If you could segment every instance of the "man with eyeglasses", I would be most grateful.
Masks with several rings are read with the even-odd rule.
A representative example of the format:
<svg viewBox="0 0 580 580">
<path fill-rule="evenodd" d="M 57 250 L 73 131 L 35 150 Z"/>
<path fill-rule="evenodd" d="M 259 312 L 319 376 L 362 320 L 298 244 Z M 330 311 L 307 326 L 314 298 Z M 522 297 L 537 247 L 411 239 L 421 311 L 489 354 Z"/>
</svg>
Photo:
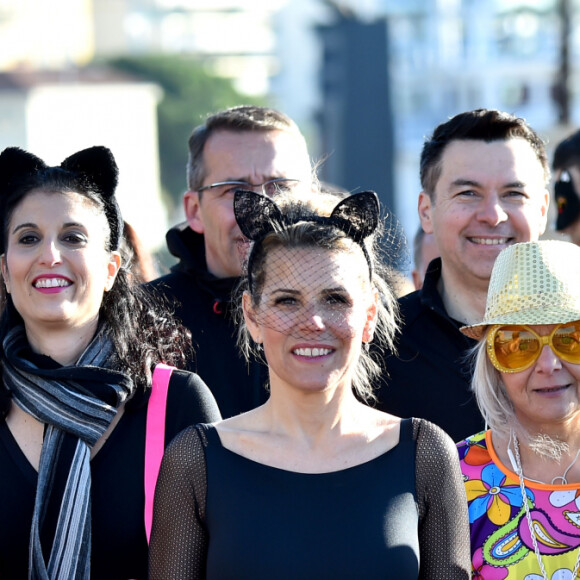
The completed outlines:
<svg viewBox="0 0 580 580">
<path fill-rule="evenodd" d="M 299 187 L 311 187 L 312 176 L 310 160 L 305 139 L 294 121 L 282 113 L 271 108 L 252 106 L 238 106 L 210 115 L 203 124 L 195 128 L 189 140 L 189 157 L 187 167 L 188 190 L 184 196 L 184 208 L 187 221 L 169 230 L 166 237 L 169 251 L 180 260 L 170 273 L 150 283 L 176 305 L 176 312 L 192 335 L 195 353 L 189 369 L 198 373 L 212 390 L 224 418 L 249 410 L 265 401 L 267 393 L 264 387 L 266 376 L 265 368 L 258 362 L 248 366 L 241 357 L 236 345 L 237 331 L 233 317 L 235 292 L 241 272 L 246 243 L 236 223 L 233 211 L 233 194 L 238 189 L 252 189 L 274 197 L 278 192 Z"/>
</svg>

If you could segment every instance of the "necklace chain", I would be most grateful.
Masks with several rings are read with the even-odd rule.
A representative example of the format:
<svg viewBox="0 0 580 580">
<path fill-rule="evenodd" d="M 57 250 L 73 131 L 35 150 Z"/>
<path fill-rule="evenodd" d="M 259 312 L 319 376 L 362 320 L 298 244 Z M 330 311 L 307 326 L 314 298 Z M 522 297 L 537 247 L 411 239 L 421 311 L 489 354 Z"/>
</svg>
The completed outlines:
<svg viewBox="0 0 580 580">
<path fill-rule="evenodd" d="M 510 440 L 513 436 L 516 466 L 518 477 L 528 526 L 535 554 L 544 580 L 549 580 L 546 572 L 538 546 L 533 524 L 528 503 L 528 496 L 525 488 L 522 465 L 519 450 L 519 442 L 513 431 L 510 435 Z M 580 566 L 580 548 L 579 548 L 574 568 L 572 572 L 572 578 L 576 579 L 578 570 Z M 576 460 L 580 451 L 580 449 L 573 463 L 571 464 L 562 477 L 564 481 L 567 473 L 570 468 Z"/>
<path fill-rule="evenodd" d="M 570 470 L 576 462 L 578 458 L 580 455 L 580 448 L 579 448 L 576 454 L 574 459 L 569 465 L 564 472 L 562 476 L 555 476 L 551 481 L 552 484 L 556 484 L 555 482 L 559 480 L 560 480 L 562 485 L 564 485 L 568 484 L 567 475 Z"/>
</svg>

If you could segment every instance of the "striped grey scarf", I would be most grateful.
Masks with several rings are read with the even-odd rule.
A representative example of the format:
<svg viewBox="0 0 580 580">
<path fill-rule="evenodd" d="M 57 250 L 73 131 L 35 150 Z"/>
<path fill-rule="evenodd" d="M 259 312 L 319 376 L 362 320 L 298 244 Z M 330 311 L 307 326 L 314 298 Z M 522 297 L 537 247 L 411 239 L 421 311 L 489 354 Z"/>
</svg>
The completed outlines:
<svg viewBox="0 0 580 580">
<path fill-rule="evenodd" d="M 61 580 L 88 579 L 90 574 L 91 528 L 90 505 L 91 488 L 90 449 L 104 433 L 116 414 L 119 406 L 132 394 L 134 387 L 130 378 L 122 373 L 106 368 L 110 361 L 114 346 L 105 331 L 100 330 L 74 366 L 61 367 L 48 358 L 49 364 L 40 366 L 33 363 L 27 355 L 30 351 L 23 325 L 10 329 L 3 342 L 3 381 L 12 394 L 13 401 L 22 409 L 47 426 L 41 453 L 30 541 L 29 562 L 29 579 L 34 580 Z M 41 532 L 53 488 L 56 474 L 64 468 L 68 470 L 48 564 L 46 564 L 41 543 Z M 72 451 L 68 454 L 64 451 L 67 440 L 72 440 Z"/>
</svg>

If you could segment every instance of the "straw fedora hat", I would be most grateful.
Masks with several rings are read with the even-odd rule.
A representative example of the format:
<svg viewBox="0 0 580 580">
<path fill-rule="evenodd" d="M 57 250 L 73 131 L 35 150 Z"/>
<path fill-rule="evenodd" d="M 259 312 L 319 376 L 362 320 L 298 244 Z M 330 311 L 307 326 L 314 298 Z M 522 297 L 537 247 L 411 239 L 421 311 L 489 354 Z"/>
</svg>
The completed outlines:
<svg viewBox="0 0 580 580">
<path fill-rule="evenodd" d="M 501 324 L 516 325 L 535 325 L 563 323 L 580 320 L 580 247 L 570 242 L 551 240 L 521 243 L 510 246 L 501 252 L 495 262 L 489 285 L 484 320 L 479 324 L 461 327 L 460 331 L 471 338 L 482 339 L 489 325 Z"/>
</svg>

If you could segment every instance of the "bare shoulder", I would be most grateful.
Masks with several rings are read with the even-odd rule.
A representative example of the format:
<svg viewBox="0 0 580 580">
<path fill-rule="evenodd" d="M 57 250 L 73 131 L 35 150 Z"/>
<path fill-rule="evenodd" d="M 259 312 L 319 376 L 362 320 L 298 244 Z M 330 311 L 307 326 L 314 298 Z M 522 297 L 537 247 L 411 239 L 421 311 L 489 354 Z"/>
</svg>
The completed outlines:
<svg viewBox="0 0 580 580">
<path fill-rule="evenodd" d="M 214 423 L 222 444 L 226 448 L 232 451 L 245 455 L 247 449 L 254 449 L 262 438 L 261 436 L 264 432 L 262 414 L 259 408 L 236 416 Z"/>
<path fill-rule="evenodd" d="M 386 429 L 390 429 L 399 428 L 402 420 L 400 417 L 369 407 L 366 407 L 368 411 L 367 412 L 372 422 L 384 427 Z"/>
<path fill-rule="evenodd" d="M 361 413 L 361 417 L 363 420 L 369 435 L 373 438 L 387 438 L 385 439 L 395 438 L 397 443 L 400 436 L 401 418 L 366 406 Z"/>
<path fill-rule="evenodd" d="M 356 418 L 352 425 L 351 438 L 352 445 L 358 448 L 357 452 L 360 458 L 367 461 L 385 453 L 395 447 L 399 443 L 401 422 L 400 418 L 369 407 L 365 405 L 362 405 L 357 409 Z"/>
<path fill-rule="evenodd" d="M 228 436 L 231 434 L 241 433 L 251 431 L 259 431 L 262 420 L 262 413 L 260 407 L 241 414 L 212 423 L 220 435 Z"/>
</svg>

